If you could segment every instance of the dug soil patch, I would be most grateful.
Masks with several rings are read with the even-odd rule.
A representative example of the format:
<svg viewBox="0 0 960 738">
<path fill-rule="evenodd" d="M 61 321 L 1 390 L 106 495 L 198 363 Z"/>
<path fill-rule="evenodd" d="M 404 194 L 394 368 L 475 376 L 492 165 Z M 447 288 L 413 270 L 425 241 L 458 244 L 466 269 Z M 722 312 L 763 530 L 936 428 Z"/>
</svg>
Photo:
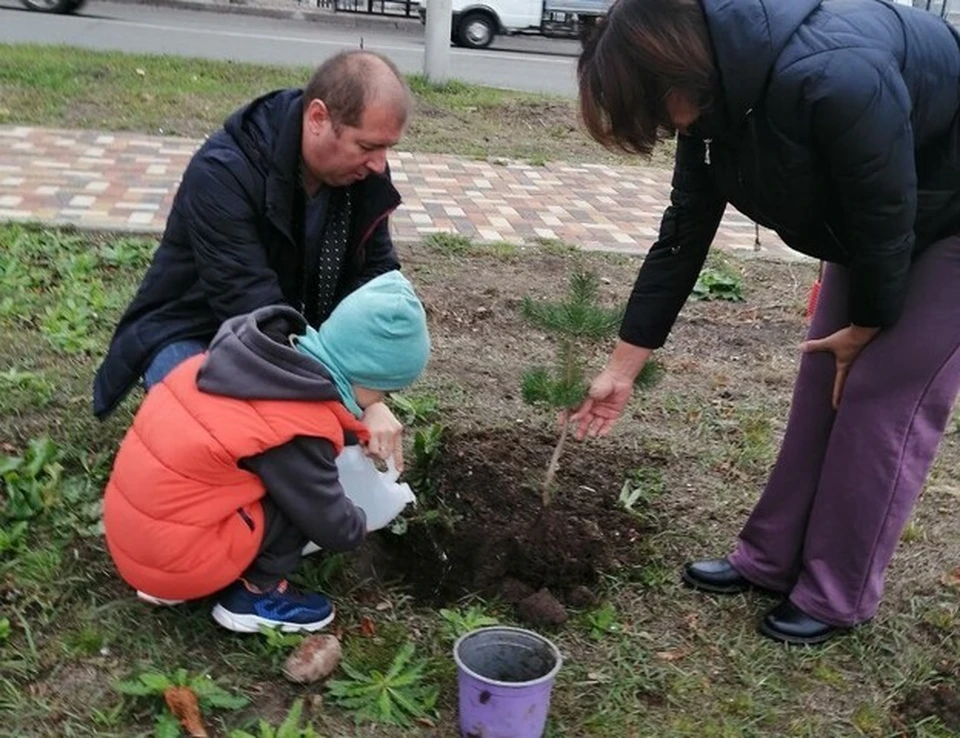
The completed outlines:
<svg viewBox="0 0 960 738">
<path fill-rule="evenodd" d="M 937 718 L 953 734 L 960 735 L 960 685 L 954 682 L 921 687 L 908 693 L 898 710 L 900 720 L 908 726 L 926 721 L 932 718 Z"/>
<path fill-rule="evenodd" d="M 639 562 L 639 542 L 646 531 L 643 521 L 620 506 L 617 493 L 628 470 L 637 467 L 639 459 L 625 458 L 622 449 L 598 442 L 582 447 L 572 444 L 562 458 L 552 503 L 545 511 L 541 502 L 541 481 L 556 439 L 552 436 L 519 428 L 476 431 L 447 436 L 441 452 L 437 499 L 425 502 L 439 517 L 418 515 L 404 535 L 384 535 L 388 567 L 409 584 L 418 600 L 445 602 L 472 591 L 500 595 L 515 603 L 546 587 L 560 600 L 581 605 L 585 597 L 584 589 L 595 585 L 603 574 L 620 571 Z M 548 610 L 555 602 L 543 604 Z"/>
</svg>

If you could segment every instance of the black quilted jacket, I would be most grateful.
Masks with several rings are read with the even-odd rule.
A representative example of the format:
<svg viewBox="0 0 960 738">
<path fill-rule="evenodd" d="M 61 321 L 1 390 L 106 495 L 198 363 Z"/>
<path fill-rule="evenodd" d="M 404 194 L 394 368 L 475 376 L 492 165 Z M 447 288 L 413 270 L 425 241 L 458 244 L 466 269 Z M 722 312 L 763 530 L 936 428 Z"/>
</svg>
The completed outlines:
<svg viewBox="0 0 960 738">
<path fill-rule="evenodd" d="M 933 241 L 960 231 L 960 37 L 944 21 L 930 13 L 870 0 L 702 0 L 721 80 L 722 99 L 679 140 L 673 183 L 672 204 L 664 214 L 659 237 L 639 273 L 621 330 L 623 340 L 654 349 L 663 344 L 698 275 L 727 203 L 778 234 L 795 251 L 849 267 L 852 281 L 850 313 L 853 324 L 884 328 L 898 321 L 912 259 Z"/>
</svg>

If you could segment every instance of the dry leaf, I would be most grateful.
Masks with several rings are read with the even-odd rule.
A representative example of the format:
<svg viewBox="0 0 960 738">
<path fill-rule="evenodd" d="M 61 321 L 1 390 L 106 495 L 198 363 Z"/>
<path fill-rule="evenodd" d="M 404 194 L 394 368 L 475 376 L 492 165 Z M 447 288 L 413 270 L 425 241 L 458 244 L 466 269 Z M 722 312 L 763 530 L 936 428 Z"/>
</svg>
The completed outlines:
<svg viewBox="0 0 960 738">
<path fill-rule="evenodd" d="M 171 712 L 180 722 L 183 728 L 191 738 L 209 738 L 209 734 L 205 728 L 201 716 L 196 694 L 190 687 L 168 687 L 164 692 L 164 699 Z"/>
<path fill-rule="evenodd" d="M 368 616 L 364 616 L 361 620 L 360 629 L 360 634 L 364 637 L 373 637 L 376 632 L 376 627 L 373 619 Z"/>
<path fill-rule="evenodd" d="M 949 572 L 944 573 L 941 577 L 940 580 L 944 585 L 952 587 L 960 587 L 960 567 L 958 567 Z"/>
<path fill-rule="evenodd" d="M 682 659 L 688 655 L 688 649 L 670 649 L 672 650 L 662 651 L 655 654 L 658 659 L 671 663 Z"/>
</svg>

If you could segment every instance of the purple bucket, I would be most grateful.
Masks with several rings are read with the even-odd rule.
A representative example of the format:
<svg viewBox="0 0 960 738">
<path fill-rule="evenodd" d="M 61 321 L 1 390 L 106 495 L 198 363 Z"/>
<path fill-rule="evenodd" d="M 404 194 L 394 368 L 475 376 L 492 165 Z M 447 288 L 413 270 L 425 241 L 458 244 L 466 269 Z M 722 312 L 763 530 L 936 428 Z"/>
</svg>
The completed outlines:
<svg viewBox="0 0 960 738">
<path fill-rule="evenodd" d="M 517 628 L 496 626 L 476 630 L 459 638 L 454 646 L 454 656 L 458 669 L 460 727 L 463 738 L 541 738 L 545 728 L 553 683 L 562 663 L 561 653 L 553 643 L 534 632 Z"/>
</svg>

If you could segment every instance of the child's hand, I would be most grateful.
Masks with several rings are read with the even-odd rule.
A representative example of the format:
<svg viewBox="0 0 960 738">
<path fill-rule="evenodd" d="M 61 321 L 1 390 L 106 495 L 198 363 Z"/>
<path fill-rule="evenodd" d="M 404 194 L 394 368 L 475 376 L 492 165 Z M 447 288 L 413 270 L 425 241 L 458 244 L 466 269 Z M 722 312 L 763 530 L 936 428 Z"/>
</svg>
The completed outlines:
<svg viewBox="0 0 960 738">
<path fill-rule="evenodd" d="M 365 409 L 361 420 L 370 433 L 370 439 L 365 448 L 367 455 L 375 456 L 385 461 L 392 456 L 396 467 L 398 471 L 403 471 L 403 452 L 402 441 L 403 425 L 399 422 L 385 403 L 377 402 L 370 405 Z"/>
</svg>

